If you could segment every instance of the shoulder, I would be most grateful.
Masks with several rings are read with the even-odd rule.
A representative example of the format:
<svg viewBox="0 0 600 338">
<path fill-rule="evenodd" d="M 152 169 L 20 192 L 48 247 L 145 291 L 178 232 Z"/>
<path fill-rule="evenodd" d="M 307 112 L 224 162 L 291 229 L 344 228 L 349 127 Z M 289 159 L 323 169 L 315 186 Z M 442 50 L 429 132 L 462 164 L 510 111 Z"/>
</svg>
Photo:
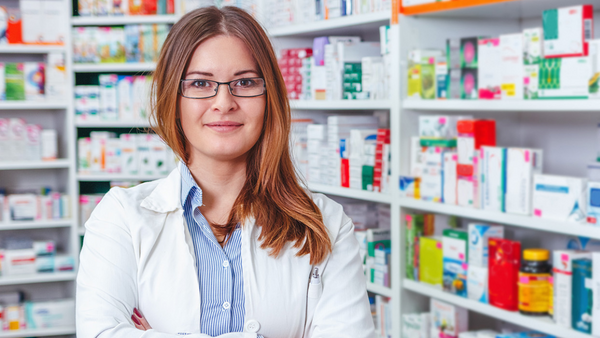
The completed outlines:
<svg viewBox="0 0 600 338">
<path fill-rule="evenodd" d="M 344 212 L 342 205 L 341 205 L 323 194 L 307 191 L 307 193 L 320 210 L 322 215 L 324 224 L 329 232 L 332 239 L 335 240 L 344 227 L 353 226 L 351 220 Z"/>
<path fill-rule="evenodd" d="M 125 208 L 129 209 L 132 208 L 138 208 L 141 204 L 144 199 L 149 196 L 159 183 L 165 179 L 160 179 L 158 180 L 142 183 L 133 187 L 129 188 L 115 187 L 111 188 L 109 192 L 105 196 L 103 200 L 107 200 L 111 199 L 120 204 Z"/>
</svg>

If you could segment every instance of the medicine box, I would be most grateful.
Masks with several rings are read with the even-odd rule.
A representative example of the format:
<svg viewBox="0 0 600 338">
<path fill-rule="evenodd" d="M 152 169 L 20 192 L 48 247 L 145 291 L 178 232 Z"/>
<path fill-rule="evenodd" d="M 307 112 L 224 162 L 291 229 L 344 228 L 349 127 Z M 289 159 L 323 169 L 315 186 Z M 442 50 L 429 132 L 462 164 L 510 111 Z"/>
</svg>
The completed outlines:
<svg viewBox="0 0 600 338">
<path fill-rule="evenodd" d="M 58 328 L 63 327 L 70 327 L 75 325 L 75 302 L 72 298 L 71 299 L 63 300 L 44 302 L 26 302 L 25 307 L 28 329 Z"/>
<path fill-rule="evenodd" d="M 443 186 L 442 199 L 443 203 L 455 205 L 457 202 L 457 168 L 458 156 L 456 152 L 446 152 L 443 157 L 442 178 Z"/>
<path fill-rule="evenodd" d="M 545 10 L 542 15 L 542 20 L 544 35 L 544 52 L 546 58 L 569 57 L 579 57 L 588 55 L 588 41 L 593 39 L 593 5 L 579 5 L 575 6 Z"/>
<path fill-rule="evenodd" d="M 591 285 L 592 279 L 592 261 L 588 258 L 584 258 L 580 259 L 572 260 L 573 273 L 572 274 L 573 281 L 572 296 L 572 328 L 578 331 L 590 334 L 591 333 L 592 315 L 591 311 L 592 307 Z"/>
<path fill-rule="evenodd" d="M 536 174 L 534 176 L 533 199 L 533 216 L 560 221 L 567 221 L 581 223 L 585 222 L 585 214 L 583 208 L 586 206 L 585 193 L 587 186 L 587 179 L 583 178 Z"/>
<path fill-rule="evenodd" d="M 539 76 L 540 64 L 534 64 L 532 65 L 524 65 L 524 99 L 528 100 L 529 99 L 539 99 L 539 84 L 540 80 Z"/>
<path fill-rule="evenodd" d="M 592 69 L 589 57 L 569 57 L 567 58 L 558 58 L 544 59 L 540 64 L 538 97 L 541 99 L 587 99 L 589 95 L 589 80 Z"/>
<path fill-rule="evenodd" d="M 6 100 L 25 100 L 25 86 L 24 67 L 24 63 L 5 63 L 5 94 Z"/>
<path fill-rule="evenodd" d="M 524 80 L 523 55 L 523 34 L 520 33 L 516 34 L 500 35 L 500 47 L 501 57 L 500 70 L 502 74 L 501 77 L 501 88 L 502 92 L 501 97 L 504 100 L 510 99 L 515 100 L 519 100 L 523 99 L 523 84 Z"/>
<path fill-rule="evenodd" d="M 427 283 L 442 288 L 443 278 L 443 254 L 442 237 L 419 237 L 419 272 L 420 282 Z"/>
<path fill-rule="evenodd" d="M 596 296 L 600 294 L 600 252 L 595 252 L 591 254 L 592 264 L 592 283 L 591 287 L 592 295 Z M 592 336 L 600 336 L 600 302 L 594 301 L 592 305 Z"/>
<path fill-rule="evenodd" d="M 452 139 L 456 137 L 456 128 L 457 118 L 453 116 L 443 115 L 423 115 L 419 117 L 419 136 L 422 140 L 425 139 Z"/>
<path fill-rule="evenodd" d="M 457 337 L 460 332 L 468 331 L 468 312 L 466 309 L 440 301 L 432 298 L 430 301 L 430 306 L 432 330 L 432 337 Z"/>
<path fill-rule="evenodd" d="M 401 198 L 402 197 L 420 199 L 420 178 L 418 177 L 404 176 L 400 176 L 399 181 L 399 185 Z"/>
<path fill-rule="evenodd" d="M 495 337 L 497 338 L 556 338 L 555 336 L 549 335 L 543 333 L 532 331 L 528 331 L 530 332 L 509 333 L 505 334 L 499 334 Z"/>
<path fill-rule="evenodd" d="M 478 80 L 479 99 L 501 99 L 501 92 L 502 68 L 497 66 L 501 63 L 500 42 L 500 38 L 490 38 L 488 39 L 480 39 L 478 42 L 478 54 L 479 58 L 478 75 Z"/>
<path fill-rule="evenodd" d="M 19 249 L 17 250 L 5 250 L 4 253 L 5 258 L 4 259 L 5 264 L 2 264 L 2 274 L 7 276 L 16 275 L 29 275 L 34 274 L 37 272 L 35 251 L 32 249 Z"/>
<path fill-rule="evenodd" d="M 504 238 L 504 228 L 501 226 L 494 226 L 483 224 L 472 223 L 468 225 L 469 235 L 469 244 L 468 251 L 469 255 L 468 258 L 469 268 L 473 266 L 480 267 L 488 267 L 488 244 L 489 238 Z"/>
<path fill-rule="evenodd" d="M 462 68 L 460 72 L 460 99 L 473 99 L 475 100 L 479 98 L 478 75 L 478 68 Z"/>
<path fill-rule="evenodd" d="M 460 38 L 460 58 L 461 62 L 460 67 L 463 68 L 469 68 L 476 69 L 478 66 L 478 59 L 479 61 L 478 52 L 478 43 L 479 37 L 471 37 L 467 38 Z"/>
<path fill-rule="evenodd" d="M 457 130 L 458 134 L 457 141 L 458 163 L 457 172 L 459 176 L 470 176 L 474 174 L 473 167 L 476 150 L 480 149 L 483 146 L 496 146 L 496 127 L 495 120 L 479 120 L 465 119 L 457 121 Z"/>
<path fill-rule="evenodd" d="M 503 212 L 505 211 L 506 172 L 506 148 L 500 147 L 493 147 L 483 146 L 481 150 L 482 157 L 480 177 L 482 197 L 481 200 L 481 208 L 484 210 Z"/>
<path fill-rule="evenodd" d="M 543 30 L 540 26 L 535 28 L 525 29 L 523 31 L 524 63 L 526 65 L 532 65 L 539 64 L 544 57 L 543 46 L 544 35 L 543 34 Z"/>
<path fill-rule="evenodd" d="M 39 101 L 45 99 L 45 64 L 37 62 L 24 62 L 25 95 L 25 99 L 29 101 Z"/>
<path fill-rule="evenodd" d="M 56 130 L 52 129 L 45 129 L 41 131 L 41 156 L 42 160 L 53 160 L 57 159 L 58 155 L 57 142 L 57 134 Z"/>
<path fill-rule="evenodd" d="M 442 202 L 443 192 L 443 183 L 442 168 L 440 164 L 439 166 L 433 165 L 424 165 L 421 179 L 419 192 L 422 200 L 430 201 L 435 202 Z"/>
<path fill-rule="evenodd" d="M 436 99 L 446 99 L 448 95 L 448 66 L 446 61 L 437 61 L 435 66 L 436 88 Z"/>
<path fill-rule="evenodd" d="M 488 297 L 488 269 L 484 267 L 481 267 L 469 265 L 467 281 L 468 298 L 474 300 L 487 304 L 489 302 Z"/>
<path fill-rule="evenodd" d="M 572 284 L 573 260 L 585 258 L 591 258 L 591 253 L 582 251 L 566 250 L 557 250 L 553 252 L 553 257 L 554 303 L 554 319 L 557 324 L 564 327 L 571 328 L 572 310 Z"/>
<path fill-rule="evenodd" d="M 533 176 L 542 173 L 542 149 L 512 148 L 507 148 L 507 155 L 506 184 L 506 191 L 505 200 L 507 213 L 511 213 L 525 215 L 531 215 Z"/>
<path fill-rule="evenodd" d="M 465 207 L 473 207 L 473 203 L 475 186 L 474 182 L 476 178 L 472 176 L 457 176 L 457 205 Z"/>
<path fill-rule="evenodd" d="M 443 53 L 437 50 L 413 50 L 409 52 L 408 65 L 408 80 L 407 84 L 408 88 L 408 98 L 415 99 L 431 99 L 435 98 L 436 90 L 435 67 L 437 58 L 442 57 Z M 426 88 L 426 92 L 422 91 Z M 423 77 L 425 73 L 427 76 Z"/>
<path fill-rule="evenodd" d="M 443 262 L 443 286 L 444 290 L 463 297 L 467 297 L 467 293 L 468 247 L 468 234 L 464 231 L 452 229 L 445 229 L 443 232 L 443 253 L 444 257 Z"/>
<path fill-rule="evenodd" d="M 587 187 L 587 208 L 586 206 L 587 212 L 587 223 L 592 224 L 596 226 L 600 226 L 600 182 L 589 181 Z"/>
<path fill-rule="evenodd" d="M 590 49 L 589 54 L 592 70 L 591 76 L 589 80 L 589 99 L 600 99 L 600 40 L 590 40 L 589 43 L 589 47 Z"/>
<path fill-rule="evenodd" d="M 446 52 L 448 68 L 450 70 L 457 69 L 461 69 L 461 40 L 456 38 L 446 39 Z"/>
<path fill-rule="evenodd" d="M 431 329 L 430 318 L 431 318 L 430 313 L 416 313 L 414 314 L 407 314 L 402 316 L 402 333 L 403 337 L 420 338 L 425 338 L 429 337 L 430 327 Z"/>
</svg>

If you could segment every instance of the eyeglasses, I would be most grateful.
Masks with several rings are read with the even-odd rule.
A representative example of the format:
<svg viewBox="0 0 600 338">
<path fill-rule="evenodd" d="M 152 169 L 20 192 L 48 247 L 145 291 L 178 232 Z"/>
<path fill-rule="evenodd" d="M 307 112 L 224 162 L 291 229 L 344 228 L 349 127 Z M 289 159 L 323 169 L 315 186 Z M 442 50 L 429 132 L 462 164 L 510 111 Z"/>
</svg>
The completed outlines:
<svg viewBox="0 0 600 338">
<path fill-rule="evenodd" d="M 200 79 L 181 79 L 180 92 L 183 97 L 195 99 L 203 99 L 213 97 L 217 95 L 220 85 L 228 85 L 231 95 L 238 97 L 254 97 L 263 95 L 266 91 L 265 79 L 256 77 L 258 78 L 247 78 L 239 79 L 227 82 L 222 82 Z"/>
</svg>

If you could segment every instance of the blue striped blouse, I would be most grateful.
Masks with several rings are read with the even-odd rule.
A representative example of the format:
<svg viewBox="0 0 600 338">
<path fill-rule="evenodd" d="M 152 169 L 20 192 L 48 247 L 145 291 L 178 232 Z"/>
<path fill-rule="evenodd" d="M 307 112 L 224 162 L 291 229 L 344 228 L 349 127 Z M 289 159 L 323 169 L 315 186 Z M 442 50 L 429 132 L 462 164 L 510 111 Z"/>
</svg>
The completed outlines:
<svg viewBox="0 0 600 338">
<path fill-rule="evenodd" d="M 184 210 L 184 214 L 193 242 L 197 268 L 201 302 L 201 318 L 200 327 L 201 333 L 215 337 L 229 332 L 243 332 L 245 311 L 244 304 L 243 275 L 241 252 L 241 230 L 239 225 L 233 233 L 226 246 L 222 248 L 213 233 L 209 224 L 198 208 L 202 205 L 202 191 L 195 181 L 187 166 L 182 163 L 181 167 L 181 200 Z M 260 334 L 258 338 L 264 338 Z"/>
</svg>

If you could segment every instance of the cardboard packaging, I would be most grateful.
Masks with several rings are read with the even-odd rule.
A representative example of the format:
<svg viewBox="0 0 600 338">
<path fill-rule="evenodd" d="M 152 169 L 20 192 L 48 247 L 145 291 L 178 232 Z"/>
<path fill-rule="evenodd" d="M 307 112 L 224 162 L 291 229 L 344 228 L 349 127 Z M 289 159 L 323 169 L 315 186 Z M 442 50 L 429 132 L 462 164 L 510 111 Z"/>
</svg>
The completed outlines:
<svg viewBox="0 0 600 338">
<path fill-rule="evenodd" d="M 600 295 L 600 252 L 595 252 L 591 254 L 592 264 L 592 294 L 594 297 L 594 299 L 598 299 L 597 295 Z M 593 336 L 600 336 L 600 302 L 594 300 L 592 303 L 592 332 L 591 332 Z"/>
<path fill-rule="evenodd" d="M 468 233 L 464 231 L 452 229 L 445 229 L 443 232 L 443 253 L 444 257 L 443 261 L 444 269 L 444 277 L 443 286 L 444 290 L 463 297 L 467 296 L 468 245 Z"/>
<path fill-rule="evenodd" d="M 45 64 L 36 62 L 25 62 L 24 65 L 25 87 L 25 99 L 31 101 L 39 101 L 45 99 Z"/>
<path fill-rule="evenodd" d="M 590 40 L 589 43 L 589 56 L 592 69 L 591 76 L 589 80 L 589 99 L 600 99 L 600 40 Z"/>
<path fill-rule="evenodd" d="M 5 70 L 6 92 L 6 100 L 25 100 L 25 86 L 24 67 L 24 63 L 5 63 Z"/>
<path fill-rule="evenodd" d="M 448 96 L 448 65 L 444 58 L 444 61 L 437 61 L 435 67 L 436 89 L 436 99 L 446 99 Z M 442 60 L 441 56 L 438 60 Z"/>
<path fill-rule="evenodd" d="M 573 281 L 572 296 L 572 328 L 578 331 L 590 334 L 592 329 L 592 298 L 590 290 L 591 286 L 590 284 L 592 276 L 592 261 L 588 258 L 584 258 L 580 259 L 576 259 L 572 261 L 573 274 L 572 277 Z"/>
<path fill-rule="evenodd" d="M 500 35 L 501 66 L 501 87 L 502 91 L 501 98 L 504 100 L 510 99 L 515 100 L 519 100 L 523 99 L 523 84 L 524 80 L 523 55 L 523 34 L 520 33 L 516 34 Z"/>
<path fill-rule="evenodd" d="M 458 163 L 457 170 L 458 176 L 472 176 L 474 173 L 473 167 L 476 150 L 479 150 L 483 146 L 496 146 L 496 127 L 495 120 L 473 120 L 467 119 L 465 120 L 459 120 L 456 125 L 458 134 L 457 141 Z"/>
<path fill-rule="evenodd" d="M 66 95 L 67 77 L 64 53 L 56 52 L 50 52 L 47 57 L 46 77 L 45 82 L 45 94 L 47 99 L 52 100 L 60 100 L 64 99 Z"/>
<path fill-rule="evenodd" d="M 442 57 L 443 53 L 437 50 L 413 50 L 409 52 L 408 63 L 408 80 L 407 84 L 408 88 L 407 97 L 411 99 L 431 99 L 435 98 L 436 88 L 435 71 L 436 59 Z M 426 78 L 423 78 L 424 71 L 427 75 Z M 426 92 L 422 91 L 426 88 Z"/>
<path fill-rule="evenodd" d="M 488 244 L 490 238 L 504 238 L 504 228 L 501 226 L 493 226 L 482 224 L 470 223 L 468 229 L 469 233 L 469 245 L 468 250 L 469 254 L 468 258 L 469 268 L 474 266 L 488 268 L 489 253 Z"/>
<path fill-rule="evenodd" d="M 572 314 L 572 286 L 573 280 L 572 276 L 573 272 L 573 268 L 572 261 L 584 258 L 592 258 L 591 253 L 582 251 L 566 250 L 557 250 L 553 252 L 553 268 L 554 294 L 553 298 L 554 302 L 554 321 L 559 325 L 564 327 L 571 328 Z"/>
<path fill-rule="evenodd" d="M 481 200 L 482 204 L 481 209 L 486 210 L 504 212 L 505 208 L 506 176 L 506 148 L 500 147 L 491 147 L 486 146 L 481 147 L 482 159 L 480 176 L 482 196 Z"/>
<path fill-rule="evenodd" d="M 71 327 L 75 325 L 75 300 L 71 299 L 64 300 L 45 302 L 26 302 L 24 307 L 26 315 L 27 327 L 29 329 L 59 328 L 64 327 Z"/>
<path fill-rule="evenodd" d="M 587 57 L 570 57 L 566 58 L 557 58 L 545 59 L 541 62 L 539 73 L 539 84 L 538 95 L 540 99 L 587 99 L 589 96 L 589 78 L 592 71 L 590 59 Z"/>
<path fill-rule="evenodd" d="M 462 68 L 461 55 L 461 40 L 456 38 L 451 39 L 446 39 L 446 54 L 448 66 L 449 70 Z"/>
<path fill-rule="evenodd" d="M 45 129 L 41 131 L 41 156 L 42 160 L 46 161 L 51 160 L 56 160 L 58 156 L 57 141 L 57 134 L 56 130 L 52 129 Z"/>
<path fill-rule="evenodd" d="M 487 304 L 489 302 L 488 295 L 488 268 L 475 266 L 470 265 L 468 270 L 467 285 L 468 294 L 468 298 L 474 300 Z"/>
<path fill-rule="evenodd" d="M 539 76 L 540 64 L 534 64 L 532 65 L 524 65 L 524 99 L 528 100 L 531 99 L 539 99 L 539 84 L 540 80 Z"/>
<path fill-rule="evenodd" d="M 457 337 L 460 332 L 468 331 L 468 310 L 431 298 L 430 305 L 432 329 L 432 337 Z"/>
<path fill-rule="evenodd" d="M 523 31 L 524 61 L 524 65 L 534 65 L 539 64 L 544 57 L 543 42 L 544 37 L 543 30 L 540 26 L 535 28 L 525 29 Z"/>
<path fill-rule="evenodd" d="M 591 181 L 587 183 L 587 208 L 586 206 L 587 214 L 587 223 L 597 226 L 600 226 L 600 182 Z"/>
<path fill-rule="evenodd" d="M 118 93 L 117 88 L 118 76 L 115 74 L 105 74 L 103 75 L 99 75 L 100 91 L 100 114 L 103 119 L 108 120 L 118 120 L 119 117 L 118 112 Z"/>
<path fill-rule="evenodd" d="M 525 215 L 531 215 L 532 209 L 532 201 L 533 179 L 534 175 L 542 173 L 542 149 L 507 148 L 507 155 L 506 184 L 506 191 L 505 200 L 507 213 L 511 213 Z"/>
<path fill-rule="evenodd" d="M 461 62 L 460 67 L 463 68 L 468 68 L 477 69 L 479 60 L 478 51 L 478 43 L 479 37 L 471 37 L 467 38 L 460 38 L 460 58 Z"/>
<path fill-rule="evenodd" d="M 542 15 L 542 22 L 544 33 L 544 50 L 546 58 L 569 57 L 576 57 L 587 56 L 589 51 L 588 41 L 594 38 L 593 27 L 593 5 L 579 5 L 575 6 L 545 10 Z"/>
<path fill-rule="evenodd" d="M 453 152 L 445 152 L 444 155 L 444 159 L 442 171 L 443 186 L 442 201 L 447 204 L 456 205 L 457 203 L 457 167 L 458 157 L 457 153 Z"/>
<path fill-rule="evenodd" d="M 424 215 L 406 215 L 406 279 L 419 280 L 419 266 L 418 261 L 419 251 L 418 247 L 419 243 L 419 237 L 423 236 L 424 228 Z"/>
<path fill-rule="evenodd" d="M 475 178 L 472 176 L 457 176 L 457 202 L 459 206 L 466 207 L 473 207 L 474 199 L 474 193 L 475 187 L 474 182 Z"/>
<path fill-rule="evenodd" d="M 419 274 L 420 282 L 427 283 L 442 288 L 443 282 L 443 258 L 442 237 L 420 237 L 419 254 Z"/>
<path fill-rule="evenodd" d="M 3 275 L 9 276 L 20 275 L 28 275 L 37 273 L 36 265 L 36 261 L 35 252 L 32 248 L 30 249 L 6 250 L 4 252 L 4 260 L 5 264 L 2 265 L 2 271 Z"/>
<path fill-rule="evenodd" d="M 521 247 L 520 242 L 497 238 L 490 238 L 488 242 L 489 252 L 489 270 L 488 281 L 489 303 L 494 306 L 510 311 L 518 311 L 518 276 L 521 263 Z"/>
<path fill-rule="evenodd" d="M 501 99 L 502 68 L 497 66 L 502 62 L 500 43 L 500 38 L 491 38 L 489 39 L 480 39 L 478 42 L 478 54 L 479 58 L 478 75 L 479 99 Z"/>
<path fill-rule="evenodd" d="M 26 141 L 27 137 L 26 128 L 26 124 L 24 120 L 19 118 L 11 118 L 7 121 L 9 121 L 9 140 L 8 140 L 10 156 L 12 160 L 26 160 Z"/>
<path fill-rule="evenodd" d="M 402 316 L 402 333 L 403 337 L 420 338 L 429 338 L 429 335 L 431 327 L 431 317 L 430 313 L 420 313 L 418 314 L 407 314 Z"/>
<path fill-rule="evenodd" d="M 585 193 L 587 185 L 587 179 L 562 176 L 546 175 L 538 174 L 534 175 L 533 206 L 533 215 L 536 217 L 546 218 L 558 221 L 565 221 L 579 223 L 584 223 L 586 218 L 585 206 L 586 204 Z"/>
<path fill-rule="evenodd" d="M 27 125 L 26 128 L 27 137 L 26 146 L 26 158 L 31 161 L 39 161 L 41 158 L 41 127 L 38 125 Z"/>
<path fill-rule="evenodd" d="M 462 68 L 460 72 L 460 99 L 473 99 L 475 100 L 479 98 L 478 83 L 478 68 Z"/>
</svg>

